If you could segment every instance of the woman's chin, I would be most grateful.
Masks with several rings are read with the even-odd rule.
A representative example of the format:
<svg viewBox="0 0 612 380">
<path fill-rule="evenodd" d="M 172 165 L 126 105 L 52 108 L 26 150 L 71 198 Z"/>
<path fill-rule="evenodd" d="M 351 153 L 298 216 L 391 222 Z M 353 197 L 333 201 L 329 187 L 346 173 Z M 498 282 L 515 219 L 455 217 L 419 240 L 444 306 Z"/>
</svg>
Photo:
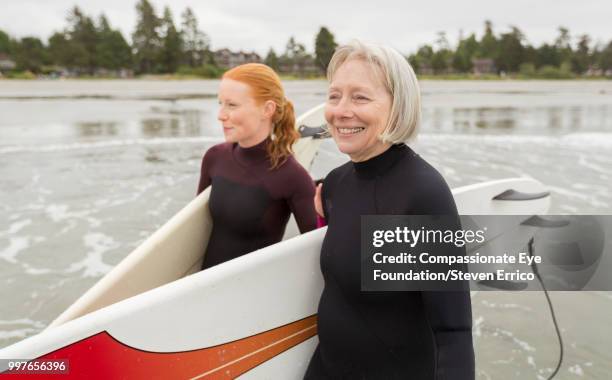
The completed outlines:
<svg viewBox="0 0 612 380">
<path fill-rule="evenodd" d="M 230 133 L 224 133 L 224 137 L 226 142 L 230 143 L 234 143 L 238 141 L 237 140 L 233 134 L 234 133 L 228 132 Z"/>
<path fill-rule="evenodd" d="M 341 139 L 336 139 L 336 143 L 339 150 L 343 153 L 349 155 L 354 155 L 354 154 L 359 152 L 359 144 L 355 144 L 354 142 L 344 141 Z"/>
</svg>

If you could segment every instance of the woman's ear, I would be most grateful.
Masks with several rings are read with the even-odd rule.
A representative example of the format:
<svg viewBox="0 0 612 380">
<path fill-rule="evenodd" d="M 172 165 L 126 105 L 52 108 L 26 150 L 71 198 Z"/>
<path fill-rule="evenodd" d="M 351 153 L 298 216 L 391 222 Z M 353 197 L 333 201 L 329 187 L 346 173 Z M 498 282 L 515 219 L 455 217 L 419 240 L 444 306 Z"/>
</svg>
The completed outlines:
<svg viewBox="0 0 612 380">
<path fill-rule="evenodd" d="M 269 100 L 264 103 L 264 112 L 263 114 L 265 118 L 269 118 L 272 119 L 276 111 L 277 106 L 275 102 L 271 100 Z"/>
</svg>

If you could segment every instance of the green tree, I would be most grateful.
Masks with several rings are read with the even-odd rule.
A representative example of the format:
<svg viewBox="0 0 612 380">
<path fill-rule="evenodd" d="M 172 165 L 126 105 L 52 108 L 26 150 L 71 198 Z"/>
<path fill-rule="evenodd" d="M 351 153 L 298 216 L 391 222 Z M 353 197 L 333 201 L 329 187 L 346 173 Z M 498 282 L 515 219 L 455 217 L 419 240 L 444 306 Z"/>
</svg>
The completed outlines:
<svg viewBox="0 0 612 380">
<path fill-rule="evenodd" d="M 406 58 L 408 62 L 412 67 L 415 72 L 415 73 L 419 73 L 421 68 L 420 65 L 419 61 L 416 54 L 411 54 Z"/>
<path fill-rule="evenodd" d="M 535 68 L 535 63 L 537 59 L 537 49 L 532 46 L 533 45 L 527 44 L 524 46 L 523 63 L 529 63 L 533 65 Z"/>
<path fill-rule="evenodd" d="M 209 51 L 209 40 L 206 34 L 198 28 L 198 20 L 189 6 L 182 14 L 182 26 L 183 50 L 185 55 L 186 63 L 192 67 L 201 66 L 205 61 Z"/>
<path fill-rule="evenodd" d="M 72 59 L 73 64 L 83 71 L 93 74 L 97 65 L 97 58 L 98 32 L 92 19 L 86 15 L 76 6 L 70 12 L 67 19 L 68 23 L 67 35 L 71 45 L 71 51 L 74 56 Z"/>
<path fill-rule="evenodd" d="M 422 45 L 417 51 L 414 57 L 409 57 L 409 61 L 415 70 L 420 73 L 424 73 L 428 70 L 432 69 L 432 64 L 434 53 L 434 51 L 431 45 Z"/>
<path fill-rule="evenodd" d="M 106 17 L 102 14 L 99 18 L 98 29 L 98 34 L 99 36 L 97 50 L 96 48 L 98 66 L 111 70 L 119 70 L 119 69 L 131 67 L 132 63 L 132 58 L 131 49 L 120 31 L 111 28 Z"/>
<path fill-rule="evenodd" d="M 304 45 L 296 41 L 292 35 L 286 44 L 285 55 L 293 59 L 299 58 L 305 55 L 306 55 L 306 50 Z"/>
<path fill-rule="evenodd" d="M 564 27 L 560 26 L 558 29 L 559 34 L 555 40 L 554 46 L 557 51 L 558 56 L 559 54 L 559 59 L 561 63 L 566 62 L 570 62 L 572 56 L 571 39 L 570 33 L 568 29 Z"/>
<path fill-rule="evenodd" d="M 521 64 L 524 62 L 525 48 L 523 45 L 524 35 L 517 27 L 511 27 L 511 32 L 502 34 L 498 42 L 498 46 L 499 50 L 495 61 L 497 69 L 507 72 L 518 72 Z"/>
<path fill-rule="evenodd" d="M 605 71 L 608 70 L 612 70 L 612 41 L 610 41 L 606 47 L 600 52 L 599 58 L 599 62 L 598 62 L 601 69 Z"/>
<path fill-rule="evenodd" d="M 562 61 L 560 51 L 553 45 L 549 45 L 545 43 L 540 46 L 536 51 L 535 60 L 535 65 L 537 69 L 543 66 L 548 66 L 559 67 Z"/>
<path fill-rule="evenodd" d="M 50 59 L 53 64 L 64 66 L 68 68 L 72 68 L 75 67 L 75 54 L 73 50 L 73 45 L 67 36 L 65 32 L 56 32 L 49 38 L 48 45 L 48 50 Z"/>
<path fill-rule="evenodd" d="M 456 71 L 465 73 L 467 72 L 471 72 L 473 67 L 472 59 L 475 57 L 478 51 L 479 45 L 475 35 L 471 34 L 467 39 L 460 39 L 456 50 L 453 56 L 452 66 Z"/>
<path fill-rule="evenodd" d="M 151 73 L 155 67 L 156 60 L 159 56 L 159 52 L 161 48 L 161 39 L 159 35 L 159 31 L 161 20 L 156 16 L 155 11 L 151 3 L 147 0 L 141 0 L 136 4 L 137 18 L 137 23 L 136 28 L 132 35 L 134 58 L 137 71 L 141 73 Z"/>
<path fill-rule="evenodd" d="M 276 71 L 280 71 L 280 65 L 278 56 L 272 48 L 270 48 L 265 58 L 264 63 Z"/>
<path fill-rule="evenodd" d="M 279 59 L 281 68 L 289 72 L 294 72 L 297 74 L 302 75 L 304 71 L 304 67 L 306 62 L 310 57 L 306 51 L 305 46 L 301 43 L 297 42 L 293 36 L 291 36 L 286 45 L 285 51 L 283 55 Z"/>
<path fill-rule="evenodd" d="M 14 51 L 14 58 L 18 70 L 27 70 L 36 73 L 40 73 L 43 65 L 49 63 L 47 53 L 44 45 L 41 40 L 35 37 L 24 37 L 15 44 Z"/>
<path fill-rule="evenodd" d="M 431 66 L 435 74 L 443 73 L 447 72 L 451 63 L 453 59 L 453 54 L 450 48 L 445 32 L 438 32 L 438 37 L 436 43 L 438 50 L 434 52 L 434 53 L 431 59 Z"/>
<path fill-rule="evenodd" d="M 446 72 L 448 68 L 448 63 L 446 57 L 447 56 L 440 51 L 436 51 L 432 57 L 431 63 L 431 67 L 433 70 L 434 74 L 441 74 Z"/>
<path fill-rule="evenodd" d="M 3 53 L 9 55 L 11 54 L 11 46 L 12 48 L 11 40 L 8 34 L 1 30 L 0 31 L 0 53 Z"/>
<path fill-rule="evenodd" d="M 483 35 L 480 41 L 479 46 L 478 56 L 481 58 L 485 58 L 496 59 L 498 52 L 498 42 L 493 32 L 493 27 L 491 22 L 488 19 L 485 23 L 485 30 Z"/>
<path fill-rule="evenodd" d="M 586 72 L 589 68 L 591 64 L 591 58 L 590 37 L 587 35 L 583 35 L 579 37 L 579 41 L 577 45 L 577 48 L 572 56 L 571 63 L 572 71 L 577 74 L 582 74 Z"/>
<path fill-rule="evenodd" d="M 183 57 L 183 43 L 181 35 L 176 29 L 170 9 L 166 6 L 164 10 L 164 15 L 161 23 L 162 47 L 160 59 L 161 71 L 168 73 L 174 73 L 178 69 Z"/>
<path fill-rule="evenodd" d="M 321 27 L 316 37 L 315 42 L 315 52 L 316 62 L 319 67 L 325 72 L 326 72 L 329 63 L 337 46 L 333 34 L 325 27 Z"/>
</svg>

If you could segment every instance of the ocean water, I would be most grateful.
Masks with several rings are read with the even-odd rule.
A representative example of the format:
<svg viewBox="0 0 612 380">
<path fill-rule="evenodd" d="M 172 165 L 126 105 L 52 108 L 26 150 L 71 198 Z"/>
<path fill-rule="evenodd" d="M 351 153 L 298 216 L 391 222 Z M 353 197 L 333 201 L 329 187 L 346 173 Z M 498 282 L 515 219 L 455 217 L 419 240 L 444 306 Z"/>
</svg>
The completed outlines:
<svg viewBox="0 0 612 380">
<path fill-rule="evenodd" d="M 195 195 L 201 157 L 209 147 L 222 141 L 222 134 L 217 118 L 216 81 L 0 81 L 0 300 L 0 348 L 37 333 Z M 612 82 L 583 81 L 473 82 L 423 81 L 423 121 L 419 138 L 411 146 L 442 173 L 451 187 L 507 177 L 530 176 L 544 183 L 552 191 L 551 213 L 574 214 L 612 214 Z M 538 292 L 479 292 L 472 295 L 478 379 L 545 379 L 556 365 L 559 347 L 544 295 Z M 553 292 L 551 296 L 564 339 L 565 355 L 558 379 L 606 379 L 612 371 L 612 328 L 608 322 L 612 313 L 612 293 L 602 292 Z M 318 81 L 290 81 L 284 85 L 299 114 L 325 100 L 326 83 Z M 310 172 L 317 179 L 347 160 L 330 141 L 324 142 Z"/>
</svg>

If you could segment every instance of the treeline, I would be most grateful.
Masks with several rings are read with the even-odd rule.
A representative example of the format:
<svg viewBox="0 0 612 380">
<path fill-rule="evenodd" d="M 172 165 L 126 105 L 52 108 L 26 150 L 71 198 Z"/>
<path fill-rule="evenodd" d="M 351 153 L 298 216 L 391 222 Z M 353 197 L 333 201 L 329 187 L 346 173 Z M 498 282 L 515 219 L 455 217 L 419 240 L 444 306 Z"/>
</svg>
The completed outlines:
<svg viewBox="0 0 612 380">
<path fill-rule="evenodd" d="M 516 27 L 511 27 L 507 33 L 495 34 L 491 21 L 485 21 L 483 36 L 479 40 L 473 33 L 467 37 L 461 36 L 455 48 L 451 47 L 444 32 L 440 32 L 434 45 L 422 45 L 416 53 L 409 55 L 408 60 L 419 74 L 440 74 L 467 73 L 505 75 L 517 75 L 525 77 L 567 78 L 586 75 L 599 76 L 605 75 L 612 76 L 612 40 L 605 45 L 594 44 L 591 38 L 585 34 L 573 38 L 567 28 L 559 27 L 556 39 L 549 43 L 544 43 L 537 47 L 530 44 L 523 33 Z M 573 45 L 572 40 L 577 41 Z"/>
<path fill-rule="evenodd" d="M 131 36 L 132 44 L 128 43 L 120 31 L 113 28 L 104 14 L 94 17 L 89 16 L 76 6 L 69 11 L 65 28 L 52 34 L 46 43 L 36 37 L 12 38 L 0 29 L 0 63 L 7 58 L 14 62 L 14 67 L 9 67 L 13 73 L 28 72 L 37 75 L 100 76 L 127 76 L 143 74 L 164 74 L 175 73 L 196 75 L 206 77 L 218 77 L 228 67 L 249 61 L 263 61 L 281 72 L 300 75 L 309 74 L 321 75 L 336 46 L 333 35 L 323 26 L 316 37 L 316 50 L 314 55 L 307 53 L 304 45 L 290 38 L 283 53 L 279 55 L 271 48 L 265 59 L 253 53 L 233 52 L 227 50 L 216 55 L 210 49 L 210 38 L 201 30 L 193 10 L 187 8 L 180 14 L 180 25 L 176 24 L 170 8 L 166 6 L 161 15 L 157 14 L 152 4 L 147 0 L 139 0 L 136 6 L 137 15 L 136 26 Z M 0 66 L 0 73 L 8 68 Z"/>
<path fill-rule="evenodd" d="M 193 11 L 188 7 L 180 14 L 180 24 L 176 24 L 170 8 L 166 6 L 159 16 L 149 0 L 139 0 L 136 5 L 137 18 L 130 44 L 119 30 L 113 28 L 104 14 L 92 18 L 76 6 L 69 11 L 65 28 L 52 34 L 46 43 L 36 37 L 14 38 L 0 30 L 0 74 L 16 75 L 25 72 L 35 75 L 102 76 L 128 76 L 146 74 L 184 74 L 205 77 L 218 77 L 228 68 L 246 62 L 264 62 L 283 74 L 301 76 L 319 76 L 324 74 L 328 63 L 337 45 L 333 34 L 326 27 L 321 27 L 315 37 L 315 52 L 309 53 L 303 44 L 290 37 L 281 55 L 270 48 L 265 58 L 253 53 L 233 52 L 228 49 L 211 51 L 209 37 L 201 29 Z M 495 34 L 491 22 L 486 21 L 480 39 L 473 33 L 467 37 L 460 36 L 458 43 L 452 48 L 444 32 L 440 32 L 434 44 L 423 45 L 407 58 L 420 75 L 478 75 L 557 78 L 570 78 L 580 76 L 612 76 L 612 41 L 606 44 L 595 44 L 588 35 L 571 36 L 568 29 L 561 27 L 555 40 L 536 47 L 530 44 L 523 33 L 515 26 L 505 33 Z"/>
<path fill-rule="evenodd" d="M 94 19 L 75 6 L 69 13 L 66 27 L 61 31 L 53 33 L 46 44 L 36 37 L 26 37 L 16 41 L 0 30 L 0 52 L 12 57 L 16 65 L 16 70 L 29 71 L 37 74 L 56 70 L 60 67 L 75 75 L 90 75 L 121 70 L 133 70 L 136 74 L 155 73 L 175 73 L 181 65 L 196 67 L 211 61 L 208 36 L 199 29 L 197 20 L 192 10 L 188 7 L 181 15 L 181 24 L 179 29 L 175 24 L 171 10 L 166 6 L 161 17 L 157 15 L 151 3 L 146 0 L 141 0 L 136 5 L 137 21 L 130 45 L 119 30 L 113 29 L 104 13 Z"/>
</svg>

